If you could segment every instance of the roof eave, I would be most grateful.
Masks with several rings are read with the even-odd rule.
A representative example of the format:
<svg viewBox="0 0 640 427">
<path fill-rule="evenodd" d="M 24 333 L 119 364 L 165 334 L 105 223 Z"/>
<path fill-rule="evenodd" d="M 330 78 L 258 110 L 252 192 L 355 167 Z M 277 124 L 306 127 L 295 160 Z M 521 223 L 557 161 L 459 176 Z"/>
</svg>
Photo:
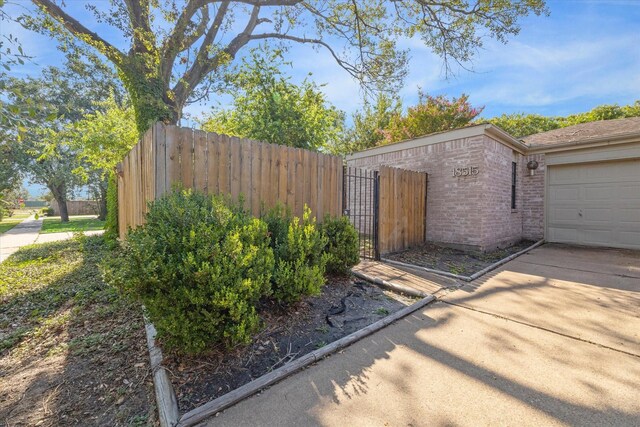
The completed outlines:
<svg viewBox="0 0 640 427">
<path fill-rule="evenodd" d="M 575 150 L 609 145 L 630 143 L 640 141 L 640 131 L 614 136 L 606 136 L 597 138 L 587 139 L 563 143 L 536 145 L 528 145 L 528 154 L 541 154 L 555 152 Z"/>
</svg>

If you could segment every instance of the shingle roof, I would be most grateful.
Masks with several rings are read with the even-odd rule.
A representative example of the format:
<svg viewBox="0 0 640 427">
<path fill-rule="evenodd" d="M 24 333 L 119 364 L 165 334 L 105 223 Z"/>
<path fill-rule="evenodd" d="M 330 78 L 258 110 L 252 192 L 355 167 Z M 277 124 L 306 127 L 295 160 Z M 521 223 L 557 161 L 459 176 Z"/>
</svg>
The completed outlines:
<svg viewBox="0 0 640 427">
<path fill-rule="evenodd" d="M 522 138 L 524 142 L 531 146 L 536 146 L 567 143 L 576 143 L 587 142 L 591 140 L 612 137 L 610 138 L 620 137 L 625 135 L 634 134 L 640 135 L 640 117 L 627 118 L 590 122 L 553 130 L 532 135 Z"/>
</svg>

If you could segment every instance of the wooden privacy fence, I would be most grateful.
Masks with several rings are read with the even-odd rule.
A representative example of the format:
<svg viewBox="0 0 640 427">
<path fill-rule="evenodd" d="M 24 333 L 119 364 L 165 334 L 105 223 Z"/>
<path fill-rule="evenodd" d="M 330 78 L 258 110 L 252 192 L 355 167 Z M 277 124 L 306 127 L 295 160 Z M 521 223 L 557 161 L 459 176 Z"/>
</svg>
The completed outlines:
<svg viewBox="0 0 640 427">
<path fill-rule="evenodd" d="M 305 203 L 320 221 L 326 213 L 338 217 L 342 212 L 343 169 L 342 158 L 307 150 L 222 135 L 157 123 L 143 137 L 118 166 L 119 235 L 123 238 L 129 227 L 133 228 L 144 223 L 148 200 L 152 201 L 169 191 L 177 184 L 185 188 L 192 188 L 210 194 L 228 194 L 236 201 L 242 194 L 245 207 L 254 215 L 259 215 L 263 206 L 269 208 L 280 202 L 290 207 L 295 215 L 301 216 Z"/>
<path fill-rule="evenodd" d="M 379 173 L 378 234 L 379 253 L 383 254 L 398 251 L 425 242 L 426 233 L 427 183 L 427 174 L 384 166 L 381 166 Z"/>
</svg>

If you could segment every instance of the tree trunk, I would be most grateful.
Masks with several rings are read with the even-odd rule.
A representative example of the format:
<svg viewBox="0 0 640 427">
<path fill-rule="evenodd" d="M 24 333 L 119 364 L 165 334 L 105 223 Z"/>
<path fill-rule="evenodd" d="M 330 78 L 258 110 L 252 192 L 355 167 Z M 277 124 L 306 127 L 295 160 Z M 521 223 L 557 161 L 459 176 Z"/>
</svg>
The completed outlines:
<svg viewBox="0 0 640 427">
<path fill-rule="evenodd" d="M 104 182 L 101 182 L 99 188 L 99 193 L 98 202 L 99 212 L 98 219 L 102 221 L 106 220 L 107 210 L 107 185 L 108 181 L 104 179 Z"/>
<path fill-rule="evenodd" d="M 50 186 L 48 187 L 52 194 L 54 198 L 58 204 L 60 212 L 61 222 L 69 222 L 69 219 L 67 203 L 66 187 L 63 185 L 58 186 Z"/>
<path fill-rule="evenodd" d="M 177 107 L 161 77 L 159 68 L 153 68 L 149 66 L 149 58 L 144 54 L 139 54 L 128 59 L 119 69 L 126 88 L 131 98 L 135 114 L 137 129 L 141 137 L 155 122 L 161 121 L 168 124 L 176 124 L 179 116 Z"/>
<path fill-rule="evenodd" d="M 69 222 L 69 219 L 68 210 L 66 198 L 59 198 L 57 197 L 55 198 L 58 204 L 60 212 L 61 222 Z"/>
</svg>

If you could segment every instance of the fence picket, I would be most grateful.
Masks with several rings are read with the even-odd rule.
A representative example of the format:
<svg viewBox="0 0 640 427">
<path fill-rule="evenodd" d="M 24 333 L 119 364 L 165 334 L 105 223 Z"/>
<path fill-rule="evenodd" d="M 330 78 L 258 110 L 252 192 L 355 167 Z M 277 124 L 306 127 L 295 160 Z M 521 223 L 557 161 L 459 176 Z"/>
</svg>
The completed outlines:
<svg viewBox="0 0 640 427">
<path fill-rule="evenodd" d="M 342 160 L 337 157 L 300 149 L 214 134 L 157 123 L 142 138 L 120 163 L 118 181 L 118 199 L 119 235 L 124 237 L 128 229 L 143 224 L 147 210 L 146 204 L 174 188 L 176 184 L 213 194 L 217 193 L 229 195 L 236 201 L 242 193 L 247 208 L 255 215 L 259 215 L 263 207 L 268 208 L 279 202 L 290 207 L 293 213 L 301 216 L 306 203 L 320 222 L 326 212 L 334 216 L 342 214 Z"/>
</svg>

